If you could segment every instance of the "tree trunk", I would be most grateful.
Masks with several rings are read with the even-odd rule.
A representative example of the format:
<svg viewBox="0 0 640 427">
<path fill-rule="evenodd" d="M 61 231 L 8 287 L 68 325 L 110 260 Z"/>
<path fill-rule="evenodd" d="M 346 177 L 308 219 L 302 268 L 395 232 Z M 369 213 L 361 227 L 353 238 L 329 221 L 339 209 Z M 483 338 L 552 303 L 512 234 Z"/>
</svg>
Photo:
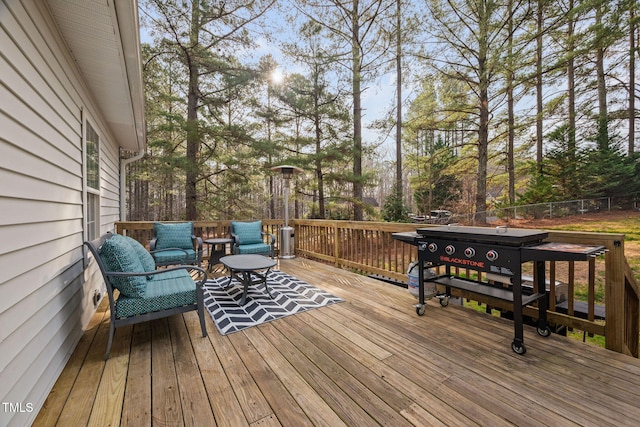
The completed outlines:
<svg viewBox="0 0 640 427">
<path fill-rule="evenodd" d="M 352 84 L 353 98 L 354 131 L 353 140 L 354 147 L 353 158 L 353 220 L 358 221 L 363 221 L 363 206 L 362 157 L 363 153 L 362 140 L 362 119 L 361 96 L 361 60 L 360 49 L 358 41 L 360 28 L 358 22 L 358 0 L 353 0 L 352 33 L 352 66 L 353 80 Z"/>
<path fill-rule="evenodd" d="M 628 107 L 629 117 L 628 153 L 630 157 L 635 151 L 635 71 L 636 73 L 635 64 L 636 49 L 635 40 L 636 25 L 635 22 L 635 14 L 636 2 L 631 2 L 629 12 L 629 20 L 630 24 L 629 33 L 629 103 Z"/>
<path fill-rule="evenodd" d="M 599 106 L 598 117 L 598 146 L 601 151 L 607 150 L 609 146 L 608 125 L 607 88 L 606 90 L 605 71 L 604 61 L 605 51 L 602 40 L 597 45 L 596 54 L 597 82 L 598 102 Z M 603 7 L 601 4 L 596 7 L 596 26 L 600 27 L 602 23 Z"/>
<path fill-rule="evenodd" d="M 515 202 L 515 155 L 514 151 L 515 141 L 515 125 L 514 102 L 514 77 L 513 42 L 513 0 L 509 0 L 508 7 L 508 53 L 507 86 L 508 127 L 507 158 L 508 184 L 508 190 L 509 204 L 513 205 Z"/>
<path fill-rule="evenodd" d="M 401 11 L 401 0 L 397 0 L 396 35 L 396 65 L 397 83 L 396 87 L 397 95 L 396 133 L 396 191 L 398 199 L 401 203 L 403 199 L 402 161 L 402 60 L 402 52 Z"/>
<path fill-rule="evenodd" d="M 189 72 L 187 107 L 187 151 L 185 195 L 186 199 L 186 219 L 191 221 L 198 219 L 196 204 L 197 202 L 197 193 L 196 189 L 198 172 L 197 161 L 198 154 L 200 147 L 200 138 L 198 124 L 198 89 L 199 69 L 198 65 L 193 59 L 193 55 L 187 53 L 187 65 Z M 200 17 L 199 2 L 196 0 L 192 0 L 192 14 L 190 34 L 191 46 L 191 54 L 196 49 L 199 42 L 199 31 Z"/>
<path fill-rule="evenodd" d="M 543 31 L 543 16 L 544 0 L 538 0 L 537 7 L 537 25 L 536 48 L 536 160 L 537 170 L 540 176 L 543 172 L 543 80 L 542 71 Z"/>
<path fill-rule="evenodd" d="M 476 193 L 476 205 L 477 221 L 481 223 L 485 223 L 487 206 L 486 201 L 487 191 L 486 186 L 488 154 L 488 141 L 489 119 L 488 96 L 488 92 L 486 87 L 480 88 L 480 119 L 478 137 L 478 161 Z"/>
<path fill-rule="evenodd" d="M 476 187 L 476 218 L 478 222 L 485 223 L 487 206 L 486 200 L 487 194 L 486 188 L 488 153 L 489 129 L 489 98 L 488 94 L 489 82 L 488 64 L 487 63 L 489 46 L 488 37 L 488 25 L 489 13 L 485 7 L 477 13 L 480 21 L 478 44 L 479 105 L 478 148 L 478 163 Z"/>
<path fill-rule="evenodd" d="M 574 17 L 569 14 L 567 32 L 567 53 L 568 57 L 567 62 L 568 105 L 568 125 L 567 148 L 569 159 L 569 165 L 575 166 L 576 146 L 576 104 L 575 81 L 574 50 Z M 574 0 L 569 0 L 569 10 L 573 10 L 574 6 Z"/>
<path fill-rule="evenodd" d="M 317 182 L 318 198 L 318 207 L 319 211 L 317 217 L 321 219 L 325 219 L 325 206 L 324 183 L 322 165 L 322 158 L 320 155 L 322 151 L 322 136 L 319 100 L 321 90 L 320 88 L 318 67 L 314 73 L 314 96 L 313 100 L 314 104 L 314 116 L 315 138 L 315 151 L 316 155 L 315 166 L 315 170 Z"/>
</svg>

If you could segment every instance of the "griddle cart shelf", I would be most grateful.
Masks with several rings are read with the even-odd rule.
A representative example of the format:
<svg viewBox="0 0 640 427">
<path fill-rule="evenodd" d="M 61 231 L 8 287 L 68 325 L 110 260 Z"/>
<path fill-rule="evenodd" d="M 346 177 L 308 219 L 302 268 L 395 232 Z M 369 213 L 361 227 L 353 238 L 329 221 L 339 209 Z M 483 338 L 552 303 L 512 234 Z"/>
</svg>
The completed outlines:
<svg viewBox="0 0 640 427">
<path fill-rule="evenodd" d="M 452 276 L 453 277 L 438 277 L 432 281 L 436 283 L 451 288 L 459 289 L 477 294 L 491 297 L 513 303 L 513 291 L 510 289 L 502 289 L 494 286 L 490 286 L 485 284 Z M 534 293 L 530 295 L 522 295 L 522 305 L 523 307 L 532 303 L 546 296 L 546 293 Z M 450 293 L 447 289 L 447 295 L 450 296 Z"/>
</svg>

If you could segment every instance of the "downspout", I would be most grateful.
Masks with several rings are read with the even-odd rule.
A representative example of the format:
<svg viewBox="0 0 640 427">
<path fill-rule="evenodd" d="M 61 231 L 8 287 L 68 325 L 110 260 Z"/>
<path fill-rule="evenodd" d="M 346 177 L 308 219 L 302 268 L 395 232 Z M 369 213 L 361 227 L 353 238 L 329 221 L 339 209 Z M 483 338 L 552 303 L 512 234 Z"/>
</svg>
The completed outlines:
<svg viewBox="0 0 640 427">
<path fill-rule="evenodd" d="M 141 159 L 145 153 L 144 149 L 140 149 L 134 156 L 126 158 L 121 158 L 120 171 L 120 213 L 121 221 L 127 221 L 126 200 L 126 190 L 127 186 L 126 173 L 126 169 L 129 164 Z"/>
</svg>

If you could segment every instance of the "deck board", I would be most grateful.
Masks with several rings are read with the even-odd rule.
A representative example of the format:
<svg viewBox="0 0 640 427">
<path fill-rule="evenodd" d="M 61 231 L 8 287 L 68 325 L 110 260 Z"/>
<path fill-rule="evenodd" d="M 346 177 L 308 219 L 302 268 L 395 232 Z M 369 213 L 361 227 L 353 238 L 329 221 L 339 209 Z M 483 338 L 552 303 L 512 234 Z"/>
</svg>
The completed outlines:
<svg viewBox="0 0 640 427">
<path fill-rule="evenodd" d="M 151 426 L 151 414 L 152 410 L 151 405 L 151 359 L 149 355 L 151 352 L 151 326 L 149 321 L 138 325 L 134 328 L 134 332 L 132 338 L 128 373 L 123 405 L 121 426 L 125 427 L 132 426 Z"/>
<path fill-rule="evenodd" d="M 343 298 L 345 302 L 306 312 L 221 337 L 209 316 L 205 319 L 209 337 L 203 339 L 195 311 L 117 330 L 110 360 L 103 362 L 109 326 L 108 305 L 103 302 L 36 419 L 35 426 L 97 425 L 130 426 L 172 425 L 177 426 L 352 426 L 391 425 L 398 426 L 517 425 L 522 426 L 635 425 L 640 417 L 640 360 L 559 336 L 539 337 L 532 327 L 525 326 L 526 355 L 518 356 L 509 349 L 513 336 L 513 322 L 456 306 L 441 307 L 436 300 L 429 300 L 425 316 L 415 315 L 415 298 L 403 289 L 313 261 L 300 258 L 280 261 L 280 269 Z"/>
</svg>

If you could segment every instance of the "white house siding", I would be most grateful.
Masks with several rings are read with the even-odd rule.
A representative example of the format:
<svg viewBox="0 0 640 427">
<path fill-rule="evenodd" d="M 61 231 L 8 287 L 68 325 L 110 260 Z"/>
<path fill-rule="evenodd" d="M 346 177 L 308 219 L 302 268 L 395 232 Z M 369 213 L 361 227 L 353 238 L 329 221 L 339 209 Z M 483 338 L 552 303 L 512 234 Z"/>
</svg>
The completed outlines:
<svg viewBox="0 0 640 427">
<path fill-rule="evenodd" d="M 30 425 L 76 345 L 94 309 L 92 298 L 95 289 L 104 294 L 102 281 L 93 269 L 84 270 L 83 243 L 83 153 L 82 149 L 83 119 L 87 116 L 100 138 L 101 189 L 100 232 L 113 229 L 113 224 L 119 217 L 119 151 L 100 116 L 99 102 L 92 100 L 74 63 L 45 8 L 35 0 L 0 0 L 0 403 L 0 426 Z"/>
</svg>

